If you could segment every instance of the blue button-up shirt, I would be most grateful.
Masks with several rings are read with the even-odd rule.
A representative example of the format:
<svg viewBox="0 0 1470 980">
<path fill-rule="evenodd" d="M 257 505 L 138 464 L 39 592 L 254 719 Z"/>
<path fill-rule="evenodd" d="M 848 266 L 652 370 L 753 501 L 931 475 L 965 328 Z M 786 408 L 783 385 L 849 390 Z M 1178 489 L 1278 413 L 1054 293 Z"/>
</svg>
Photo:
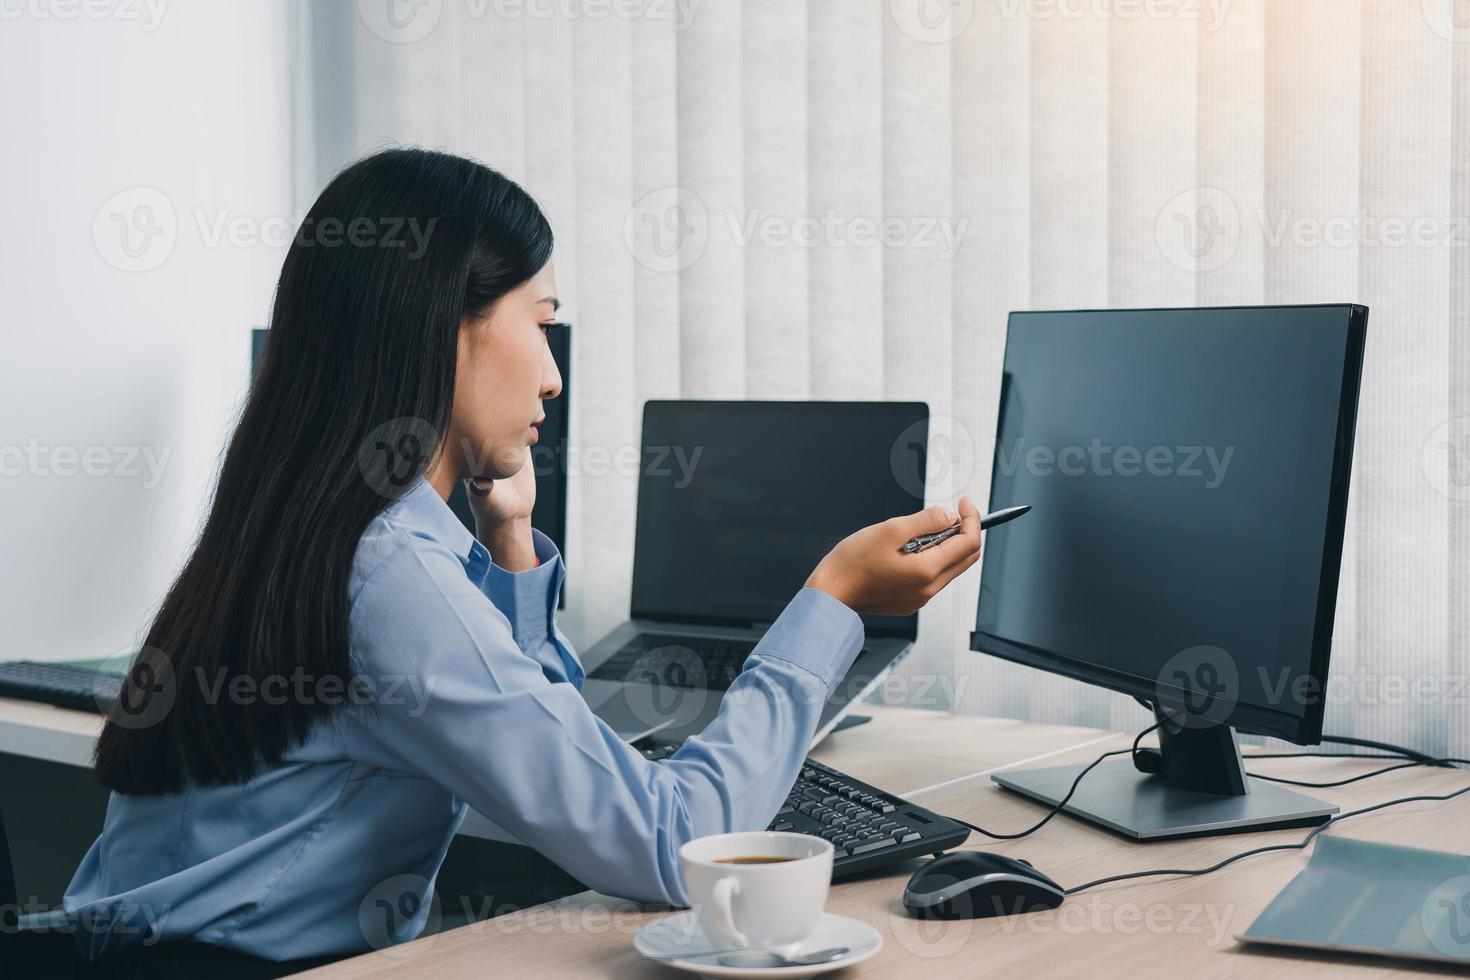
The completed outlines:
<svg viewBox="0 0 1470 980">
<path fill-rule="evenodd" d="M 430 916 L 432 884 L 468 804 L 598 891 L 647 902 L 687 905 L 677 849 L 693 837 L 768 826 L 796 777 L 825 701 L 862 645 L 862 623 L 851 609 L 817 589 L 801 590 L 756 647 L 709 727 L 665 761 L 650 763 L 593 714 L 580 694 L 582 665 L 554 622 L 564 565 L 549 539 L 534 533 L 540 568 L 514 574 L 502 570 L 426 481 L 421 481 L 373 521 L 360 542 L 350 582 L 351 683 L 347 689 L 286 677 L 289 696 L 336 698 L 341 707 L 315 726 L 309 738 L 245 783 L 156 796 L 112 795 L 103 831 L 84 858 L 63 900 L 82 949 L 92 956 L 135 942 L 191 939 L 278 960 L 364 950 L 412 939 Z"/>
</svg>

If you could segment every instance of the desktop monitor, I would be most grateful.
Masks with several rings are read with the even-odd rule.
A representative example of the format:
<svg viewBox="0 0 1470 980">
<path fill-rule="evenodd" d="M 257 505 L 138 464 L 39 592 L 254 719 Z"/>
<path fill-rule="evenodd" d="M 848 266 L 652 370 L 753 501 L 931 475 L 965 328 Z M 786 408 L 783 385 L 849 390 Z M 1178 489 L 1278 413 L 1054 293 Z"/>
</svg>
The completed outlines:
<svg viewBox="0 0 1470 980">
<path fill-rule="evenodd" d="M 532 449 L 532 464 L 535 469 L 537 496 L 532 516 L 532 525 L 547 535 L 561 552 L 565 555 L 567 492 L 567 467 L 569 420 L 568 400 L 571 383 L 571 341 L 569 324 L 556 323 L 547 330 L 548 343 L 563 379 L 563 394 L 544 403 L 545 421 L 541 427 L 540 441 Z M 449 502 L 456 515 L 473 532 L 474 524 L 464 488 L 457 485 Z M 263 360 L 268 329 L 258 328 L 252 331 L 252 377 Z M 564 584 L 558 604 L 564 607 L 566 591 Z"/>
<path fill-rule="evenodd" d="M 991 533 L 986 540 L 972 649 L 1133 696 L 1155 710 L 1163 771 L 1144 775 L 1126 758 L 1105 763 L 1083 780 L 1065 810 L 1139 839 L 1320 823 L 1334 807 L 1244 775 L 1235 730 L 1312 744 L 1320 740 L 1344 527 L 1367 310 L 1357 305 L 1325 306 L 1011 313 L 992 473 L 991 508 L 1031 503 L 1031 514 Z M 1078 770 L 1062 767 L 996 775 L 1000 785 L 1053 805 L 1064 796 Z"/>
</svg>

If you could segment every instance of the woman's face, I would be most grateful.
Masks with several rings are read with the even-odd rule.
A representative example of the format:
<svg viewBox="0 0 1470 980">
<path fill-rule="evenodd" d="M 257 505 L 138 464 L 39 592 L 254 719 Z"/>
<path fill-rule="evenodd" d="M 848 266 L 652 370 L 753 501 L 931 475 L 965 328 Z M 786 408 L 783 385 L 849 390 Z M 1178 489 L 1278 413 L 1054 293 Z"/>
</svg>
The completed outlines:
<svg viewBox="0 0 1470 980">
<path fill-rule="evenodd" d="M 546 327 L 555 321 L 557 307 L 553 267 L 549 262 L 536 276 L 497 301 L 486 315 L 463 321 L 459 335 L 457 373 L 447 453 L 458 478 L 505 479 L 526 465 L 527 448 L 538 440 L 537 426 L 544 420 L 543 400 L 558 396 L 563 382 L 546 340 Z"/>
</svg>

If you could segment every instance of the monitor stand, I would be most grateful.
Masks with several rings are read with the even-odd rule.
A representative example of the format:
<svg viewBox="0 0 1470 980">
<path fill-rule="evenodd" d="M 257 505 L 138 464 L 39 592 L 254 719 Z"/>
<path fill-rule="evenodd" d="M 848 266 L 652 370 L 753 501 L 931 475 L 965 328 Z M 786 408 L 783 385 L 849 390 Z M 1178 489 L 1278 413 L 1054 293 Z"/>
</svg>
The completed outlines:
<svg viewBox="0 0 1470 980">
<path fill-rule="evenodd" d="M 1149 840 L 1319 825 L 1338 811 L 1337 805 L 1246 775 L 1233 730 L 1225 724 L 1192 727 L 1161 718 L 1159 737 L 1164 771 L 1148 775 L 1137 770 L 1127 755 L 1105 760 L 1083 778 L 1063 811 L 1136 840 Z M 1002 787 L 1054 807 L 1065 795 L 1083 766 L 1078 765 L 992 774 L 992 779 Z"/>
</svg>

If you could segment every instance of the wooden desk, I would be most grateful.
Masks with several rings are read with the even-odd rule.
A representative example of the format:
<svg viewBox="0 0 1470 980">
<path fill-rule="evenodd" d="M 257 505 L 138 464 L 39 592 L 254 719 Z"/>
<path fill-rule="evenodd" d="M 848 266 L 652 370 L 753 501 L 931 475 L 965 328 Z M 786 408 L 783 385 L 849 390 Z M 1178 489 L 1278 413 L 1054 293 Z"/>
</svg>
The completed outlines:
<svg viewBox="0 0 1470 980">
<path fill-rule="evenodd" d="M 828 909 L 869 922 L 885 936 L 879 955 L 843 975 L 852 977 L 1121 976 L 1129 978 L 1350 976 L 1365 978 L 1448 972 L 1362 958 L 1254 952 L 1234 940 L 1306 861 L 1309 852 L 1282 852 L 1255 857 L 1200 878 L 1153 878 L 1113 884 L 1074 896 L 1054 911 L 996 919 L 922 923 L 903 914 L 898 898 L 915 862 L 834 886 Z M 1130 737 L 1079 729 L 885 709 L 872 724 L 834 736 L 816 755 L 853 775 L 905 793 L 927 807 L 1002 831 L 1018 830 L 1036 819 L 1040 808 L 994 786 L 988 772 L 998 767 L 1090 761 L 1106 749 L 1125 747 Z M 625 902 L 586 892 L 562 901 L 491 919 L 302 974 L 319 980 L 430 975 L 437 977 L 598 977 L 671 979 L 685 974 L 642 960 L 631 947 L 632 934 L 660 913 L 646 913 Z M 1057 818 L 1032 839 L 1001 843 L 973 835 L 966 847 L 1025 857 L 1065 886 L 1115 873 L 1161 867 L 1202 867 L 1238 851 L 1303 837 L 1307 829 L 1145 844 L 1134 843 L 1065 816 Z M 1470 849 L 1470 798 L 1444 803 L 1417 803 L 1351 819 L 1330 833 L 1464 852 Z M 1443 793 L 1467 784 L 1465 772 L 1414 768 L 1345 787 L 1307 790 L 1347 809 L 1414 793 Z M 1362 772 L 1377 764 L 1347 759 L 1248 761 L 1253 771 L 1320 782 Z M 972 775 L 952 775 L 966 766 Z"/>
</svg>

